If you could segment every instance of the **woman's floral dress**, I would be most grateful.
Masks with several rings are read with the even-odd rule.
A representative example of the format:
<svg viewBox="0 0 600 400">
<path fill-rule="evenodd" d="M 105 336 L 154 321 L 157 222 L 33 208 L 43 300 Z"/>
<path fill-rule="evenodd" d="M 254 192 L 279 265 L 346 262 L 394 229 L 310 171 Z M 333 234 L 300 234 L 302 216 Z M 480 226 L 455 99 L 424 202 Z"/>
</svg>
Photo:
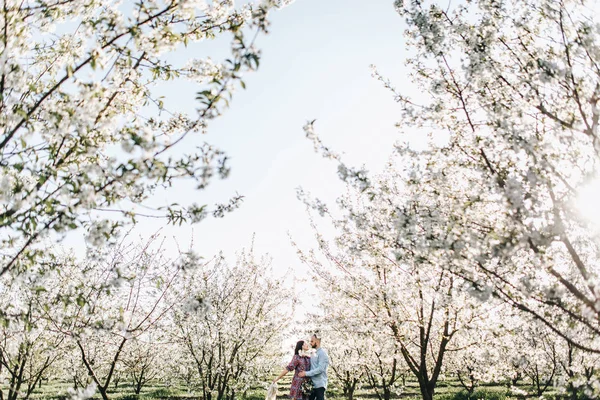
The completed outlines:
<svg viewBox="0 0 600 400">
<path fill-rule="evenodd" d="M 294 355 L 291 361 L 286 368 L 290 371 L 294 370 L 295 372 L 293 377 L 291 386 L 290 391 L 290 399 L 303 400 L 303 395 L 301 390 L 302 384 L 305 380 L 311 378 L 304 378 L 298 376 L 299 372 L 306 371 L 310 369 L 310 358 L 305 356 Z"/>
</svg>

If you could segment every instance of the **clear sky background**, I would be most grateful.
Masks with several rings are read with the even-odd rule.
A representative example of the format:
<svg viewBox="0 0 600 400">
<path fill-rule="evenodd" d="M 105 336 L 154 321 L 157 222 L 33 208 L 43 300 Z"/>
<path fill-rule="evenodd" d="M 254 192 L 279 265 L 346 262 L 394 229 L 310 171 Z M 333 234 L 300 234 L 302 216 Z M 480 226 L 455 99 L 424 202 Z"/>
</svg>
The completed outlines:
<svg viewBox="0 0 600 400">
<path fill-rule="evenodd" d="M 259 70 L 246 76 L 247 89 L 236 91 L 230 107 L 223 116 L 209 123 L 208 134 L 186 139 L 185 148 L 207 141 L 226 151 L 230 158 L 231 176 L 223 181 L 215 180 L 205 191 L 195 191 L 183 184 L 158 195 L 157 200 L 204 203 L 225 202 L 236 193 L 246 196 L 241 208 L 221 219 L 209 219 L 195 225 L 171 226 L 162 228 L 162 234 L 175 238 L 181 248 L 187 248 L 193 239 L 194 250 L 207 257 L 222 250 L 228 256 L 249 245 L 255 234 L 254 248 L 258 254 L 270 253 L 274 268 L 282 273 L 290 269 L 299 277 L 307 274 L 290 243 L 288 233 L 304 248 L 315 245 L 304 205 L 296 198 L 296 188 L 301 187 L 331 204 L 345 188 L 337 177 L 337 166 L 314 152 L 312 143 L 306 139 L 302 128 L 308 120 L 316 119 L 316 128 L 323 141 L 337 152 L 342 153 L 349 165 L 364 165 L 371 171 L 380 170 L 391 155 L 393 143 L 401 137 L 394 125 L 399 120 L 399 108 L 390 92 L 372 77 L 369 66 L 373 64 L 400 89 L 408 90 L 407 70 L 403 64 L 406 54 L 402 33 L 405 28 L 403 20 L 395 11 L 391 0 L 297 0 L 289 6 L 271 14 L 270 35 L 259 37 L 256 44 L 263 51 Z M 197 105 L 195 98 L 198 87 L 183 81 L 170 83 L 159 89 L 166 97 L 166 106 L 174 111 L 192 111 Z M 179 50 L 174 56 L 181 59 L 211 56 L 215 62 L 228 56 L 230 36 Z M 157 231 L 163 225 L 163 221 L 143 220 L 133 232 L 145 235 Z M 305 309 L 312 309 L 317 304 L 310 291 L 302 294 Z"/>
</svg>

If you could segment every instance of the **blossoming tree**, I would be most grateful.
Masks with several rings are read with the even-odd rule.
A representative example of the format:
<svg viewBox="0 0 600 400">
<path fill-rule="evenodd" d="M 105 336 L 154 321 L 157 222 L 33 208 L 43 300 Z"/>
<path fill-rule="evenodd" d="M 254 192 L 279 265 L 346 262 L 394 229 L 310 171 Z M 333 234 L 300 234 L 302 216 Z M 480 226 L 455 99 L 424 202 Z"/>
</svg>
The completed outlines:
<svg viewBox="0 0 600 400">
<path fill-rule="evenodd" d="M 0 203 L 0 275 L 27 270 L 43 251 L 37 240 L 51 233 L 61 234 L 82 227 L 89 229 L 91 243 L 103 242 L 119 226 L 145 215 L 176 223 L 200 220 L 210 213 L 218 217 L 237 206 L 240 197 L 214 207 L 202 204 L 163 204 L 153 208 L 146 200 L 160 187 L 168 187 L 180 178 L 188 178 L 202 190 L 214 176 L 226 177 L 229 171 L 226 154 L 207 143 L 183 152 L 174 150 L 191 134 L 205 130 L 209 120 L 220 115 L 238 84 L 244 86 L 241 75 L 258 67 L 260 53 L 254 45 L 256 34 L 266 32 L 268 11 L 286 2 L 264 1 L 259 4 L 248 3 L 236 9 L 232 0 L 214 1 L 209 4 L 202 1 L 143 0 L 132 3 L 118 3 L 96 0 L 74 1 L 5 0 L 0 13 Z M 220 64 L 206 58 L 191 59 L 187 64 L 176 63 L 168 53 L 228 33 L 232 35 L 231 56 Z M 198 84 L 197 111 L 189 115 L 173 110 L 171 101 L 159 97 L 156 85 L 177 79 L 188 79 Z"/>
<path fill-rule="evenodd" d="M 422 103 L 397 91 L 391 83 L 377 75 L 394 93 L 403 111 L 398 126 L 405 130 L 422 130 L 436 138 L 426 152 L 412 155 L 424 165 L 407 184 L 420 187 L 424 197 L 447 204 L 447 212 L 437 217 L 445 220 L 452 235 L 444 245 L 456 254 L 446 267 L 453 273 L 469 281 L 479 292 L 492 294 L 542 322 L 572 346 L 590 352 L 600 352 L 600 291 L 597 236 L 599 227 L 593 224 L 593 209 L 583 207 L 581 198 L 591 185 L 597 187 L 600 149 L 598 133 L 600 87 L 598 19 L 596 13 L 589 13 L 590 1 L 495 1 L 481 0 L 449 7 L 427 2 L 397 2 L 397 8 L 408 24 L 407 39 L 417 54 L 409 60 L 415 81 L 428 98 Z M 435 234 L 428 242 L 434 246 L 441 235 Z"/>
<path fill-rule="evenodd" d="M 128 347 L 124 350 L 122 358 L 122 375 L 130 382 L 135 394 L 139 395 L 144 386 L 153 380 L 155 381 L 168 375 L 163 371 L 164 365 L 163 359 L 168 353 L 168 348 L 160 338 L 165 332 L 159 331 L 145 336 L 132 339 Z"/>
<path fill-rule="evenodd" d="M 407 60 L 420 93 L 415 99 L 399 91 L 376 70 L 373 75 L 392 91 L 400 107 L 398 127 L 403 131 L 418 132 L 430 138 L 428 148 L 419 152 L 409 144 L 399 143 L 395 149 L 402 159 L 397 183 L 405 200 L 390 217 L 395 220 L 400 250 L 443 269 L 463 282 L 462 289 L 485 301 L 495 297 L 538 320 L 575 350 L 590 353 L 600 353 L 600 300 L 598 223 L 591 206 L 584 207 L 586 194 L 598 192 L 600 74 L 598 67 L 600 52 L 597 13 L 590 12 L 591 1 L 503 1 L 481 0 L 453 5 L 426 1 L 396 2 L 396 8 L 407 24 L 406 40 L 415 53 Z M 388 197 L 364 170 L 346 167 L 339 156 L 321 143 L 309 122 L 305 131 L 324 155 L 338 160 L 340 177 L 358 188 L 367 197 L 384 205 Z M 375 212 L 361 220 L 351 213 L 355 226 L 343 230 L 350 232 L 377 221 Z M 588 379 L 588 388 L 599 387 L 597 375 L 581 372 L 580 379 Z M 368 240 L 374 241 L 390 228 L 381 223 Z M 321 213 L 328 210 L 321 202 L 313 204 Z M 422 266 L 410 276 L 433 270 Z M 362 252 L 362 247 L 353 245 L 346 249 Z M 546 385 L 540 381 L 539 391 Z"/>
<path fill-rule="evenodd" d="M 65 337 L 54 330 L 49 322 L 43 316 L 48 310 L 57 311 L 60 307 L 49 307 L 48 303 L 43 301 L 45 289 L 39 277 L 32 274 L 17 281 L 0 280 L 0 307 L 6 314 L 16 316 L 10 323 L 0 325 L 0 398 L 9 400 L 28 399 L 32 394 L 34 389 L 46 379 L 51 378 L 56 366 L 60 362 L 65 350 Z"/>
<path fill-rule="evenodd" d="M 275 365 L 279 364 L 282 356 L 281 351 L 282 335 L 291 320 L 290 311 L 294 302 L 293 294 L 286 291 L 282 281 L 274 277 L 267 258 L 258 259 L 252 251 L 242 251 L 234 265 L 229 264 L 220 256 L 189 272 L 178 289 L 179 296 L 183 296 L 184 301 L 173 304 L 171 317 L 175 328 L 172 332 L 172 341 L 178 344 L 178 352 L 194 371 L 192 382 L 203 400 L 233 400 L 245 394 L 247 390 L 267 380 Z"/>
<path fill-rule="evenodd" d="M 78 361 L 72 362 L 76 378 L 79 370 L 84 370 L 89 380 L 78 384 L 86 384 L 92 394 L 96 389 L 104 400 L 110 399 L 109 389 L 117 370 L 124 370 L 123 361 L 127 362 L 134 354 L 136 342 L 143 340 L 157 340 L 158 336 L 153 334 L 160 326 L 160 322 L 167 315 L 172 305 L 166 302 L 167 295 L 174 289 L 174 284 L 182 273 L 181 265 L 190 266 L 187 262 L 178 263 L 164 256 L 154 237 L 143 245 L 124 245 L 103 247 L 91 250 L 84 261 L 71 260 L 63 263 L 54 273 L 53 283 L 48 290 L 47 301 L 51 304 L 62 304 L 62 310 L 55 312 L 46 311 L 43 315 L 53 330 L 61 334 L 71 345 L 72 356 Z M 138 373 L 133 377 L 137 387 L 143 386 L 144 378 Z M 127 350 L 133 343 L 134 349 Z"/>
<path fill-rule="evenodd" d="M 454 377 L 458 382 L 460 388 L 466 392 L 466 397 L 470 399 L 478 398 L 476 390 L 480 389 L 482 385 L 487 384 L 505 385 L 510 379 L 514 371 L 507 362 L 507 358 L 515 355 L 515 350 L 508 345 L 513 336 L 507 333 L 504 315 L 496 313 L 492 310 L 487 317 L 487 324 L 481 324 L 471 327 L 467 326 L 453 344 L 453 348 L 449 352 L 446 367 L 446 378 Z M 506 342 L 508 342 L 506 347 L 501 346 Z"/>
<path fill-rule="evenodd" d="M 464 282 L 447 271 L 443 266 L 452 259 L 453 253 L 448 248 L 429 246 L 428 241 L 434 234 L 444 232 L 445 226 L 431 216 L 413 214 L 413 209 L 417 206 L 435 213 L 436 209 L 418 196 L 419 192 L 405 193 L 401 183 L 406 177 L 394 167 L 389 167 L 384 174 L 373 179 L 355 174 L 347 194 L 338 198 L 341 216 L 334 216 L 323 203 L 308 198 L 302 193 L 305 202 L 329 218 L 338 234 L 331 242 L 316 230 L 319 252 L 300 252 L 301 259 L 309 265 L 318 278 L 327 283 L 329 290 L 337 291 L 352 301 L 353 305 L 363 309 L 369 325 L 386 328 L 398 349 L 403 361 L 417 381 L 423 399 L 431 399 L 444 366 L 444 361 L 454 339 L 467 326 L 476 327 L 487 309 L 473 296 L 462 290 Z M 330 151 L 322 146 L 324 153 Z M 342 164 L 342 173 L 347 173 Z"/>
<path fill-rule="evenodd" d="M 381 329 L 370 325 L 366 322 L 369 318 L 361 308 L 354 307 L 353 301 L 337 291 L 331 291 L 327 282 L 318 281 L 320 303 L 318 307 L 320 314 L 309 314 L 306 321 L 302 323 L 302 327 L 315 326 L 327 344 L 327 351 L 330 361 L 331 380 L 341 389 L 344 397 L 348 400 L 354 400 L 356 391 L 369 382 L 367 380 L 367 372 L 373 372 L 368 365 L 374 357 L 373 344 L 384 346 L 390 342 L 390 337 L 385 338 L 380 333 Z M 375 366 L 374 362 L 373 367 L 380 377 L 387 382 L 384 371 L 388 372 L 391 368 L 391 363 Z M 382 367 L 380 371 L 377 367 Z"/>
</svg>

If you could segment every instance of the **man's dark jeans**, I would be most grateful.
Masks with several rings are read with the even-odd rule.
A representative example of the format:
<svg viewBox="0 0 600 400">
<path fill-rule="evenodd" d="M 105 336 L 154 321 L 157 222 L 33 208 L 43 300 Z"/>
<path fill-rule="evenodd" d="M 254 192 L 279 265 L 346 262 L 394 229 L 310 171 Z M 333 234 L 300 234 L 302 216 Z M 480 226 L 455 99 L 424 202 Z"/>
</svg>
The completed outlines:
<svg viewBox="0 0 600 400">
<path fill-rule="evenodd" d="M 314 388 L 311 392 L 309 399 L 310 400 L 325 400 L 325 388 L 323 387 L 319 387 L 321 388 Z"/>
</svg>

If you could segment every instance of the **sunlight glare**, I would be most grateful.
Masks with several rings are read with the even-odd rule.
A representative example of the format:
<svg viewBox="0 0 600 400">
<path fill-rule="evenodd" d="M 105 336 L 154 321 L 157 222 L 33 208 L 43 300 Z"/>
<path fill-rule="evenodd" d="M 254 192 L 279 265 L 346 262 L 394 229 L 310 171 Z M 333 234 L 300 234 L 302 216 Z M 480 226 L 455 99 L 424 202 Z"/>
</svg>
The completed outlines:
<svg viewBox="0 0 600 400">
<path fill-rule="evenodd" d="M 579 214 L 585 221 L 585 222 L 590 224 L 596 229 L 600 229 L 600 179 L 595 179 L 580 188 L 576 201 L 576 207 Z"/>
</svg>

